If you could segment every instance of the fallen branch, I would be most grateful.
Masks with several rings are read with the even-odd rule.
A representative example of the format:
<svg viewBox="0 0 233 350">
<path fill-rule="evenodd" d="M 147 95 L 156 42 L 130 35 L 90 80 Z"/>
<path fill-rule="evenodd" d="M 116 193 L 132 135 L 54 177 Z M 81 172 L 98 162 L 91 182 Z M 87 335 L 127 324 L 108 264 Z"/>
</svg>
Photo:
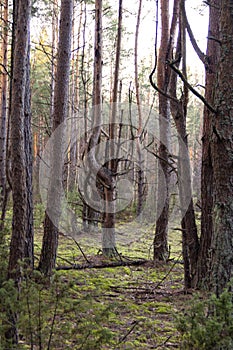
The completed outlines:
<svg viewBox="0 0 233 350">
<path fill-rule="evenodd" d="M 125 342 L 126 339 L 131 332 L 132 334 L 132 332 L 137 325 L 138 325 L 139 321 L 133 321 L 131 328 L 127 331 L 127 332 L 119 341 L 117 345 L 121 344 L 121 343 Z"/>
<path fill-rule="evenodd" d="M 63 258 L 63 257 L 58 255 L 57 258 L 64 261 L 65 262 L 71 265 L 71 266 L 75 263 L 73 262 L 72 262 L 69 260 L 65 258 Z"/>
<path fill-rule="evenodd" d="M 124 286 L 125 287 L 117 286 L 113 286 L 115 285 L 110 286 L 111 289 L 117 293 L 121 293 L 122 292 L 121 289 L 128 290 L 129 290 L 133 293 L 134 292 L 138 293 L 151 294 L 163 294 L 166 292 L 162 291 L 157 291 L 157 289 L 159 289 L 164 281 L 165 281 L 179 261 L 180 260 L 175 260 L 174 262 L 168 271 L 162 279 L 154 285 L 151 285 L 151 288 L 145 287 L 140 287 L 128 286 L 130 287 Z M 181 256 L 180 254 L 179 259 Z"/>
<path fill-rule="evenodd" d="M 176 265 L 178 263 L 175 261 L 169 270 L 161 280 L 156 284 L 155 289 L 159 288 L 161 285 L 167 278 L 170 274 Z M 178 257 L 178 259 L 180 258 L 182 254 Z"/>
<path fill-rule="evenodd" d="M 71 266 L 64 266 L 66 265 L 57 266 L 56 269 L 57 271 L 64 270 L 79 270 L 97 268 L 97 269 L 106 268 L 126 266 L 139 266 L 144 264 L 148 262 L 148 260 L 138 260 L 136 261 L 122 261 L 110 262 L 99 264 L 91 264 L 93 263 L 78 265 L 79 264 L 74 264 Z"/>
<path fill-rule="evenodd" d="M 169 336 L 168 337 L 168 338 L 162 343 L 154 347 L 153 348 L 153 349 L 157 349 L 165 346 L 172 337 L 171 335 Z"/>
<path fill-rule="evenodd" d="M 171 291 L 161 290 L 162 289 L 156 290 L 154 286 L 151 286 L 151 288 L 137 287 L 114 286 L 110 286 L 110 288 L 114 293 L 119 294 L 126 293 L 130 292 L 131 294 L 135 293 L 133 294 L 141 295 L 146 294 L 147 296 L 146 298 L 148 299 L 148 295 L 152 295 L 153 299 L 155 296 L 156 295 L 166 297 L 173 297 L 176 295 L 184 294 L 184 291 L 182 290 L 174 292 Z"/>
<path fill-rule="evenodd" d="M 73 236 L 72 238 L 74 242 L 77 246 L 83 256 L 87 263 L 91 263 L 90 262 L 86 256 L 80 245 L 74 238 Z"/>
</svg>

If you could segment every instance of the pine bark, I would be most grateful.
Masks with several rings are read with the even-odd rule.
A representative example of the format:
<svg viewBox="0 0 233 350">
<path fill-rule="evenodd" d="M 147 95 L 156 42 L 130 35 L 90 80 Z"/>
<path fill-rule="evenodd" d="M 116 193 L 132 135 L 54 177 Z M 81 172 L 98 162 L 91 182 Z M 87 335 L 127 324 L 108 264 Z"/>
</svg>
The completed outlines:
<svg viewBox="0 0 233 350">
<path fill-rule="evenodd" d="M 135 37 L 135 46 L 134 50 L 135 58 L 134 62 L 135 68 L 135 83 L 136 97 L 136 101 L 138 109 L 138 122 L 137 139 L 136 148 L 137 146 L 138 166 L 139 168 L 137 172 L 137 218 L 140 219 L 140 215 L 142 211 L 143 207 L 143 185 L 144 179 L 143 168 L 142 170 L 143 165 L 140 144 L 142 128 L 142 118 L 141 103 L 139 86 L 138 69 L 138 51 L 139 33 L 141 17 L 142 7 L 142 0 L 139 0 L 136 28 Z"/>
<path fill-rule="evenodd" d="M 169 103 L 168 98 L 160 94 L 159 97 L 159 107 L 160 129 L 160 143 L 158 152 L 160 159 L 160 166 L 158 172 L 158 194 L 157 198 L 158 206 L 160 207 L 162 201 L 160 196 L 166 196 L 163 209 L 159 217 L 156 222 L 156 230 L 153 244 L 154 248 L 154 260 L 165 260 L 168 256 L 168 242 L 167 244 L 168 226 L 169 200 L 169 185 L 170 179 L 169 170 L 169 152 L 168 148 L 169 142 L 169 130 L 170 116 Z M 158 88 L 164 91 L 167 91 L 167 75 L 166 58 L 169 39 L 169 1 L 165 0 L 161 0 L 161 19 L 162 23 L 161 36 L 161 43 L 159 51 L 158 59 L 157 82 Z M 166 125 L 161 119 L 163 118 L 167 121 Z M 165 185 L 162 183 L 165 177 Z"/>
<path fill-rule="evenodd" d="M 213 200 L 213 173 L 211 151 L 212 121 L 213 117 L 214 117 L 207 107 L 204 107 L 202 144 L 201 187 L 201 227 L 200 248 L 198 258 L 197 273 L 195 277 L 195 283 L 197 288 L 205 288 L 208 282 L 209 270 L 209 264 L 211 256 L 211 243 L 213 232 L 213 218 L 212 214 Z M 213 0 L 209 2 L 209 24 L 206 57 L 206 61 L 205 98 L 212 106 L 214 102 L 215 88 L 214 88 L 217 75 L 217 67 L 220 56 L 219 32 L 220 0 Z"/>
<path fill-rule="evenodd" d="M 11 157 L 12 166 L 11 170 L 12 174 L 12 187 L 13 209 L 12 235 L 11 239 L 8 272 L 8 277 L 12 278 L 16 281 L 20 280 L 22 271 L 20 263 L 24 262 L 25 256 L 25 251 L 27 244 L 26 234 L 27 226 L 27 201 L 28 195 L 27 191 L 26 168 L 25 143 L 25 111 L 27 100 L 27 92 L 28 84 L 27 75 L 29 67 L 28 55 L 29 45 L 29 31 L 31 4 L 30 0 L 18 0 L 16 8 L 17 13 L 16 18 L 17 18 L 15 30 L 15 41 L 13 53 L 13 68 L 12 89 L 11 112 L 10 127 L 11 125 L 11 149 L 12 159 Z"/>
<path fill-rule="evenodd" d="M 97 177 L 103 185 L 104 189 L 105 205 L 103 217 L 102 232 L 102 250 L 104 255 L 110 256 L 114 255 L 116 250 L 115 237 L 114 216 L 110 208 L 112 205 L 115 181 L 114 180 L 111 169 L 107 168 L 105 163 L 101 168 L 97 161 L 95 153 L 95 148 L 99 143 L 101 131 L 102 113 L 102 60 L 103 56 L 102 37 L 103 32 L 102 25 L 103 7 L 102 0 L 95 0 L 95 35 L 94 54 L 93 81 L 93 128 L 88 147 L 88 159 L 90 172 L 94 171 L 97 173 Z"/>
<path fill-rule="evenodd" d="M 95 153 L 95 146 L 99 143 L 101 131 L 102 109 L 102 76 L 103 54 L 103 30 L 102 26 L 103 8 L 102 0 L 95 0 L 95 27 L 94 50 L 93 79 L 93 92 L 92 99 L 93 121 L 94 126 L 90 138 L 88 146 L 89 155 L 88 153 L 90 169 L 98 169 L 99 165 L 96 160 Z M 83 207 L 87 214 L 88 218 L 87 222 L 89 230 L 96 230 L 98 226 L 98 220 L 99 214 L 91 206 Z M 110 177 L 107 179 L 103 170 L 102 175 L 104 176 L 103 180 L 111 181 Z M 91 178 L 90 175 L 87 179 Z"/>
<path fill-rule="evenodd" d="M 70 67 L 71 45 L 72 24 L 73 0 L 61 0 L 61 7 L 59 35 L 58 53 L 57 66 L 54 91 L 54 100 L 53 123 L 52 130 L 55 131 L 63 122 L 67 116 L 68 110 L 69 80 Z M 47 205 L 44 224 L 44 232 L 42 248 L 39 265 L 39 269 L 46 275 L 51 275 L 55 267 L 56 261 L 58 244 L 59 224 L 61 213 L 61 208 L 62 176 L 60 176 L 58 183 L 54 184 L 49 184 L 47 199 Z M 63 165 L 61 159 L 61 155 L 63 150 L 62 145 L 62 131 L 58 134 L 51 151 L 51 168 L 50 179 L 57 178 L 57 173 L 61 175 L 62 173 Z"/>
<path fill-rule="evenodd" d="M 30 78 L 30 32 L 28 38 L 28 47 L 26 67 L 27 67 L 26 74 L 25 98 L 24 109 L 24 140 L 25 162 L 26 178 L 27 198 L 26 221 L 26 235 L 25 254 L 25 258 L 27 261 L 27 265 L 34 269 L 34 241 L 33 208 L 33 182 L 32 178 L 33 170 L 33 145 L 31 123 L 31 101 Z"/>
<path fill-rule="evenodd" d="M 3 13 L 1 13 L 2 31 L 1 56 L 1 70 L 0 93 L 0 103 L 1 107 L 0 114 L 1 112 L 0 119 L 0 205 L 2 212 L 0 219 L 0 231 L 2 231 L 4 223 L 5 215 L 6 211 L 7 187 L 6 166 L 6 162 L 7 128 L 7 101 L 8 95 L 7 91 L 8 87 L 8 73 L 7 69 L 8 61 L 8 6 L 8 0 L 5 0 L 2 5 L 3 9 Z M 0 239 L 1 242 L 1 236 Z"/>
<path fill-rule="evenodd" d="M 105 212 L 103 218 L 103 222 L 102 227 L 103 231 L 102 236 L 102 250 L 104 255 L 109 256 L 115 255 L 116 251 L 115 232 L 115 205 L 116 197 L 115 182 L 116 180 L 114 175 L 117 171 L 117 162 L 114 155 L 115 153 L 115 145 L 117 126 L 117 111 L 118 93 L 119 79 L 120 59 L 121 45 L 122 23 L 122 0 L 119 0 L 118 17 L 117 46 L 116 44 L 116 56 L 115 63 L 114 80 L 112 96 L 113 96 L 112 104 L 111 119 L 109 125 L 109 134 L 111 142 L 110 147 L 110 156 L 109 169 L 111 173 L 111 186 L 105 187 L 104 191 L 105 207 Z"/>
<path fill-rule="evenodd" d="M 179 159 L 184 159 L 181 163 L 178 159 L 178 182 L 181 218 L 182 242 L 182 251 L 184 263 L 184 274 L 185 288 L 191 288 L 193 277 L 195 275 L 199 244 L 192 197 L 191 176 L 188 142 L 186 124 L 188 101 L 188 89 L 184 84 L 183 87 L 182 96 L 178 99 L 177 93 L 178 89 L 178 78 L 176 73 L 173 70 L 170 75 L 169 89 L 169 93 L 172 98 L 170 102 L 172 115 L 179 138 Z M 182 60 L 182 74 L 186 77 L 187 73 L 186 62 L 186 32 L 182 9 L 184 5 L 182 1 L 177 0 L 174 4 L 173 16 L 170 37 L 169 57 L 171 60 L 173 49 L 172 40 L 176 26 L 179 22 L 179 29 L 176 47 L 175 60 L 175 64 L 178 70 Z"/>
<path fill-rule="evenodd" d="M 233 242 L 232 238 L 233 226 L 233 185 L 232 180 L 233 158 L 233 92 L 232 88 L 233 80 L 233 28 L 232 24 L 233 20 L 233 0 L 222 0 L 220 3 L 220 15 L 219 24 L 220 40 L 221 44 L 220 49 L 220 58 L 218 70 L 215 99 L 215 105 L 216 114 L 212 116 L 212 126 L 211 149 L 213 172 L 213 234 L 211 250 L 211 269 L 209 286 L 211 290 L 215 291 L 217 295 L 220 294 L 230 281 L 233 276 Z"/>
</svg>

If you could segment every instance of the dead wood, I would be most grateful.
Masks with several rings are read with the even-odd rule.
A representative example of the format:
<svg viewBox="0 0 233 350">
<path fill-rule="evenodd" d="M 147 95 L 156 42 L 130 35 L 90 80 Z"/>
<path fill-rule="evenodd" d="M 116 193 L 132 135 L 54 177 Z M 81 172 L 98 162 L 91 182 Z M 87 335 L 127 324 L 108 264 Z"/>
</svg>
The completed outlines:
<svg viewBox="0 0 233 350">
<path fill-rule="evenodd" d="M 104 268 L 111 268 L 125 266 L 139 266 L 144 264 L 148 262 L 148 260 L 144 260 L 140 259 L 142 260 L 130 261 L 122 261 L 104 262 L 100 263 L 102 264 L 97 263 L 81 264 L 74 264 L 70 266 L 62 265 L 56 267 L 57 272 L 58 271 L 63 270 L 79 270 L 95 268 L 99 269 Z"/>
</svg>

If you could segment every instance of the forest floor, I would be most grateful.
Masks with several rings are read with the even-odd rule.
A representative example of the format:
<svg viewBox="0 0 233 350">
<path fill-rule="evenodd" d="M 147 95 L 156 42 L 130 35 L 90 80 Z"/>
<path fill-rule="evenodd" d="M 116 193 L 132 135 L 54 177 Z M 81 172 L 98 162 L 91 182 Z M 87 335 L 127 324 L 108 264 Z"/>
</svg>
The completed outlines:
<svg viewBox="0 0 233 350">
<path fill-rule="evenodd" d="M 100 233 L 82 234 L 74 239 L 61 235 L 59 239 L 58 265 L 59 269 L 56 273 L 57 288 L 53 295 L 58 300 L 55 313 L 53 304 L 48 301 L 51 312 L 47 317 L 47 321 L 50 325 L 50 329 L 44 339 L 51 337 L 50 349 L 82 349 L 86 350 L 105 349 L 139 349 L 143 350 L 152 349 L 179 349 L 179 334 L 176 328 L 175 319 L 189 303 L 192 297 L 191 293 L 185 293 L 183 282 L 183 267 L 181 259 L 181 250 L 180 233 L 174 230 L 169 236 L 169 243 L 171 247 L 170 261 L 166 263 L 153 263 L 152 258 L 152 250 L 153 234 L 151 227 L 143 226 L 132 223 L 128 225 L 117 225 L 119 258 L 115 259 L 104 259 L 100 250 Z M 133 261 L 139 261 L 138 266 L 129 266 L 107 267 L 109 265 L 116 263 L 128 265 Z M 42 234 L 38 234 L 37 238 L 39 251 Z"/>
</svg>

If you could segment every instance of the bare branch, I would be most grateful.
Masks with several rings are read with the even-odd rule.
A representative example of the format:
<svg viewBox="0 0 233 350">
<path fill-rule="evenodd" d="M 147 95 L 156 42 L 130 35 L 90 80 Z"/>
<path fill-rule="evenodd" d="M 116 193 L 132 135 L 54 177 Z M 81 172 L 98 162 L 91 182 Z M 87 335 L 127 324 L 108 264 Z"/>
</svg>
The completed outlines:
<svg viewBox="0 0 233 350">
<path fill-rule="evenodd" d="M 1 66 L 4 70 L 6 75 L 7 74 L 10 78 L 10 74 L 7 69 L 6 66 L 1 63 L 0 64 L 0 68 Z M 1 71 L 1 73 L 2 73 L 2 72 Z"/>
<path fill-rule="evenodd" d="M 198 45 L 191 28 L 187 18 L 184 1 L 181 1 L 181 9 L 183 16 L 185 26 L 189 35 L 190 40 L 193 47 L 199 58 L 203 63 L 206 66 L 208 63 L 208 59 L 206 55 L 202 52 Z"/>
<path fill-rule="evenodd" d="M 177 175 L 177 171 L 176 167 L 174 167 L 171 163 L 167 161 L 163 158 L 159 156 L 156 152 L 152 151 L 146 146 L 145 149 L 151 154 L 155 157 L 164 162 L 170 167 L 172 171 L 174 171 Z"/>
<path fill-rule="evenodd" d="M 72 238 L 74 242 L 77 246 L 85 260 L 89 265 L 90 262 L 86 256 L 79 243 L 72 237 Z"/>
<path fill-rule="evenodd" d="M 208 36 L 207 38 L 208 40 L 212 40 L 220 44 L 221 45 L 222 44 L 221 40 L 220 40 L 217 38 L 212 36 Z"/>
<path fill-rule="evenodd" d="M 117 344 L 118 345 L 124 342 L 125 342 L 126 339 L 131 332 L 132 334 L 132 332 L 137 325 L 138 325 L 139 321 L 133 321 L 132 324 L 131 328 L 127 331 L 127 332 L 120 340 Z"/>
<path fill-rule="evenodd" d="M 156 71 L 157 65 L 157 51 L 158 33 L 158 0 L 156 2 L 156 24 L 155 41 L 154 49 L 155 61 L 154 66 L 149 76 L 149 80 L 151 85 L 154 89 L 155 90 L 159 93 L 165 97 L 170 99 L 176 102 L 178 102 L 178 100 L 168 94 L 164 91 L 159 88 L 158 87 L 153 80 L 153 77 Z"/>
<path fill-rule="evenodd" d="M 153 78 L 154 71 L 150 74 L 149 78 L 151 86 L 159 93 L 163 95 L 165 97 L 178 103 L 179 102 L 178 99 L 175 98 L 170 95 L 164 91 L 158 88 L 158 86 L 154 83 Z"/>
<path fill-rule="evenodd" d="M 195 96 L 199 98 L 204 104 L 212 113 L 216 114 L 217 112 L 207 101 L 197 90 L 193 88 L 193 87 L 187 80 L 179 69 L 175 66 L 173 62 L 168 62 L 168 65 L 173 69 L 183 82 Z"/>
</svg>

